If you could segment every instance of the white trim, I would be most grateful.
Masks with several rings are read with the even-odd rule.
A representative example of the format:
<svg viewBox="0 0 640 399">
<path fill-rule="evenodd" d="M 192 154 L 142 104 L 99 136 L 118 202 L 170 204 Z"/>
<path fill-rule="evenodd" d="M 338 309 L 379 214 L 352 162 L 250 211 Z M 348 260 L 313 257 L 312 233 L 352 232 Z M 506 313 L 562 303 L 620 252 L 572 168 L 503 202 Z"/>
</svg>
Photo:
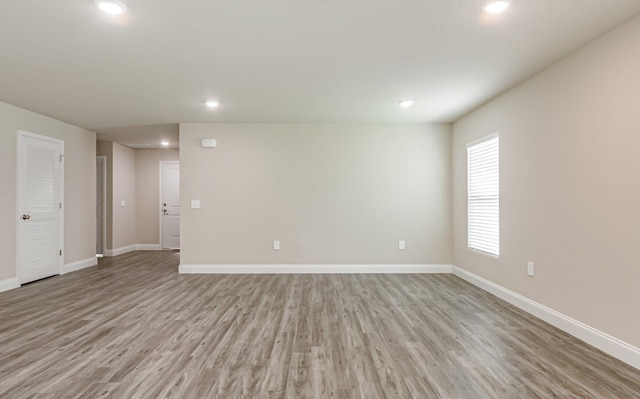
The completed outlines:
<svg viewBox="0 0 640 399">
<path fill-rule="evenodd" d="M 64 274 L 76 271 L 97 265 L 97 259 L 98 258 L 94 257 L 89 258 L 73 262 L 64 265 L 62 274 Z"/>
<path fill-rule="evenodd" d="M 485 279 L 456 266 L 452 266 L 452 273 L 456 276 L 533 315 L 569 334 L 634 367 L 640 370 L 640 349 L 552 309 Z"/>
<path fill-rule="evenodd" d="M 136 244 L 135 246 L 135 250 L 138 251 L 153 251 L 162 250 L 161 246 L 158 244 Z"/>
<path fill-rule="evenodd" d="M 179 274 L 397 274 L 417 274 L 440 273 L 451 273 L 452 265 L 424 264 L 376 264 L 372 265 L 360 264 L 282 264 L 181 264 L 179 267 Z"/>
<path fill-rule="evenodd" d="M 479 144 L 485 141 L 487 141 L 497 137 L 499 137 L 499 132 L 495 132 L 490 134 L 471 141 L 466 144 L 467 149 L 468 148 L 477 144 Z"/>
<path fill-rule="evenodd" d="M 111 257 L 121 255 L 126 253 L 131 252 L 136 250 L 136 245 L 130 245 L 128 246 L 122 247 L 114 249 L 106 249 L 105 252 L 104 256 L 109 257 Z"/>
<path fill-rule="evenodd" d="M 20 283 L 17 277 L 8 279 L 2 280 L 0 280 L 0 292 L 3 292 L 11 290 L 20 287 Z"/>
</svg>

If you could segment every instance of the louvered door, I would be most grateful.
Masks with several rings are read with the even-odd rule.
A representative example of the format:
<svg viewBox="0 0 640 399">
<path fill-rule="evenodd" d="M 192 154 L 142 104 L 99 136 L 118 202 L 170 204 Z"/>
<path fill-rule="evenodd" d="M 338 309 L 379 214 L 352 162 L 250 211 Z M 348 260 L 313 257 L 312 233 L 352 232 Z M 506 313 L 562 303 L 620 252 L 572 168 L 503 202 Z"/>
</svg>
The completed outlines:
<svg viewBox="0 0 640 399">
<path fill-rule="evenodd" d="M 61 238 L 62 214 L 62 165 L 63 141 L 25 132 L 18 132 L 19 150 L 18 161 L 18 276 L 22 284 L 60 273 L 62 262 L 62 242 Z"/>
</svg>

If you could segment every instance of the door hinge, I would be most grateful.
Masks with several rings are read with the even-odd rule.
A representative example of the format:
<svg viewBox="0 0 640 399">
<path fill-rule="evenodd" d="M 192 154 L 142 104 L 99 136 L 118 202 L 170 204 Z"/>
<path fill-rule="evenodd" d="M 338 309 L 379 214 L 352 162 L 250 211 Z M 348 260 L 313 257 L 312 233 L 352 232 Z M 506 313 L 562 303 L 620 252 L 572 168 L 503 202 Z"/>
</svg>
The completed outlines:
<svg viewBox="0 0 640 399">
<path fill-rule="evenodd" d="M 60 201 L 59 205 L 59 209 L 62 209 L 62 204 Z"/>
<path fill-rule="evenodd" d="M 62 251 L 60 248 L 59 253 L 59 255 L 62 256 Z"/>
</svg>

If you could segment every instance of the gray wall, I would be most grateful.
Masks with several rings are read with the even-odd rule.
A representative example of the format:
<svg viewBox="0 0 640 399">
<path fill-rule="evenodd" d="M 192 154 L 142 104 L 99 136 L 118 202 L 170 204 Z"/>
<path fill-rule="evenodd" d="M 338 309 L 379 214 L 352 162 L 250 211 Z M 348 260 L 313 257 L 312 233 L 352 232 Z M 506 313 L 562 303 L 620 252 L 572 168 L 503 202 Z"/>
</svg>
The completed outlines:
<svg viewBox="0 0 640 399">
<path fill-rule="evenodd" d="M 109 142 L 98 142 L 97 149 L 97 154 L 107 156 L 107 249 L 117 249 L 139 244 L 159 244 L 159 161 L 179 161 L 179 151 L 175 149 L 153 149 L 135 150 L 117 143 Z M 125 206 L 120 205 L 124 198 Z"/>
<path fill-rule="evenodd" d="M 105 249 L 113 249 L 112 236 L 113 238 L 113 161 L 113 142 L 98 141 L 96 147 L 97 155 L 106 157 L 106 214 L 105 220 L 106 222 L 106 235 L 105 242 L 106 246 Z"/>
<path fill-rule="evenodd" d="M 454 264 L 640 348 L 640 318 L 638 312 L 640 285 L 638 250 L 640 243 L 640 124 L 640 18 L 635 18 L 517 87 L 456 122 L 453 129 Z M 496 260 L 471 252 L 467 249 L 466 178 L 466 143 L 496 131 L 501 134 L 501 258 Z M 535 262 L 535 278 L 526 277 L 527 260 Z"/>
<path fill-rule="evenodd" d="M 103 155 L 107 157 L 107 204 L 106 249 L 115 250 L 136 244 L 136 211 L 137 207 L 136 182 L 136 159 L 135 150 L 117 143 L 109 142 L 98 142 L 97 149 L 97 155 Z M 120 205 L 122 200 L 126 201 L 124 206 Z"/>
<path fill-rule="evenodd" d="M 451 262 L 451 220 L 450 127 L 442 125 L 272 124 L 180 124 L 182 264 L 447 264 Z M 202 138 L 217 138 L 218 148 L 204 149 L 199 145 Z M 191 199 L 201 199 L 202 209 L 190 209 Z M 406 240 L 407 250 L 398 250 L 399 239 Z M 281 240 L 281 250 L 273 251 L 274 239 Z"/>
<path fill-rule="evenodd" d="M 179 161 L 179 151 L 176 149 L 143 149 L 135 151 L 136 187 L 136 196 L 137 200 L 136 211 L 136 244 L 160 244 L 159 221 L 160 214 L 159 183 L 160 180 L 159 161 Z"/>
<path fill-rule="evenodd" d="M 136 173 L 135 150 L 117 143 L 113 143 L 113 238 L 113 249 L 116 249 L 136 244 L 136 209 L 137 205 L 136 192 Z M 123 199 L 125 202 L 125 206 L 120 205 Z"/>
<path fill-rule="evenodd" d="M 16 163 L 17 131 L 21 130 L 61 139 L 65 141 L 65 165 L 64 188 L 65 206 L 64 259 L 66 264 L 95 257 L 95 175 L 96 171 L 95 152 L 95 133 L 71 125 L 4 103 L 0 102 L 0 184 L 2 188 L 0 192 L 0 251 L 4 260 L 0 263 L 0 280 L 16 277 L 16 224 L 18 220 L 16 212 Z"/>
</svg>

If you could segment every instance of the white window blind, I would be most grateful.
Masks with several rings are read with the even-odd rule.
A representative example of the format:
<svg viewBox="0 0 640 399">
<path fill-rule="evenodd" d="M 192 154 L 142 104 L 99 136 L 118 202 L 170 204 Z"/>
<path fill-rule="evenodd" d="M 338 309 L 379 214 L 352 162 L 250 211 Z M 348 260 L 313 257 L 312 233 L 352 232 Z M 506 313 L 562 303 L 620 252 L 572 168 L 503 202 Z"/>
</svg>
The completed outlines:
<svg viewBox="0 0 640 399">
<path fill-rule="evenodd" d="M 499 137 L 496 133 L 478 142 L 467 145 L 468 182 L 468 247 L 473 250 L 498 257 L 500 248 L 499 242 Z"/>
</svg>

